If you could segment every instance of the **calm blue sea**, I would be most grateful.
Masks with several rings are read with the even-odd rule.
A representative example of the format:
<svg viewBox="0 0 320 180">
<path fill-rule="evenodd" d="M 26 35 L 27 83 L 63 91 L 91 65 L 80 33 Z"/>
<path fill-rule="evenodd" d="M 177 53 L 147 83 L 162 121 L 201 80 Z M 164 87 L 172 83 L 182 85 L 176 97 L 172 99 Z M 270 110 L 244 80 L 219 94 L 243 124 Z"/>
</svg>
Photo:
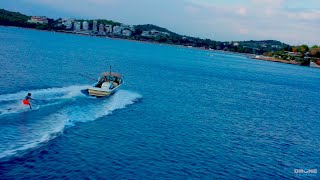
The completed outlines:
<svg viewBox="0 0 320 180">
<path fill-rule="evenodd" d="M 110 39 L 14 28 L 0 27 L 0 179 L 190 179 L 320 179 L 320 174 L 296 174 L 295 169 L 320 169 L 320 69 L 248 59 L 242 56 L 178 47 Z M 110 98 L 93 98 L 82 94 L 81 90 L 85 89 L 94 81 L 78 76 L 79 72 L 95 79 L 102 71 L 108 71 L 109 64 L 113 66 L 113 70 L 124 74 L 125 86 Z M 37 101 L 33 102 L 34 109 L 30 110 L 20 103 L 29 91 Z"/>
</svg>

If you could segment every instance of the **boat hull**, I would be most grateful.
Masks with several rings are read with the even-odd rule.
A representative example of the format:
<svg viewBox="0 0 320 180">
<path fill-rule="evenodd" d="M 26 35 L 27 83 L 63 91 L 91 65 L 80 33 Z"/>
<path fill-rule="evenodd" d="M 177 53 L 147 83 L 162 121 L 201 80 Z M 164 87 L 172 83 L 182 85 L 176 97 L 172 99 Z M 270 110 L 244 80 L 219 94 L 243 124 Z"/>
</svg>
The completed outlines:
<svg viewBox="0 0 320 180">
<path fill-rule="evenodd" d="M 93 87 L 88 88 L 88 91 L 89 95 L 99 97 L 109 96 L 113 94 L 119 89 L 122 84 L 116 87 L 117 88 L 110 89 L 106 89 L 94 87 L 94 84 Z"/>
<path fill-rule="evenodd" d="M 109 96 L 113 93 L 115 92 L 108 92 L 99 90 L 89 89 L 91 88 L 88 89 L 89 95 L 94 96 L 100 97 Z"/>
</svg>

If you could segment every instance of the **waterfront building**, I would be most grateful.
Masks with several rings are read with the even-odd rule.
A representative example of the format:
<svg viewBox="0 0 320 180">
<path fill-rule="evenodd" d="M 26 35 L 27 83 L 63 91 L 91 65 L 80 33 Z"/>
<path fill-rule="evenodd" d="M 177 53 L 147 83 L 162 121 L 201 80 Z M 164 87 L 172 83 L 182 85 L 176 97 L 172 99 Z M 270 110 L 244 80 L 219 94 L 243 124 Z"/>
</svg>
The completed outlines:
<svg viewBox="0 0 320 180">
<path fill-rule="evenodd" d="M 61 20 L 61 24 L 65 26 L 67 30 L 68 28 L 68 30 L 72 29 L 73 25 L 73 22 L 76 20 L 72 19 L 62 18 Z"/>
<path fill-rule="evenodd" d="M 105 24 L 105 29 L 106 33 L 110 34 L 111 32 L 112 34 L 112 25 L 107 24 L 106 26 Z"/>
<path fill-rule="evenodd" d="M 104 26 L 105 25 L 101 24 L 99 26 L 99 32 L 104 32 Z"/>
<path fill-rule="evenodd" d="M 48 24 L 48 18 L 44 16 L 32 16 L 30 20 L 29 20 L 26 22 L 33 23 Z"/>
<path fill-rule="evenodd" d="M 141 36 L 146 37 L 151 37 L 166 36 L 170 36 L 170 34 L 166 32 L 163 32 L 159 31 L 152 29 L 154 30 L 148 31 L 143 31 L 141 35 Z"/>
<path fill-rule="evenodd" d="M 132 35 L 132 31 L 128 29 L 126 29 L 122 31 L 122 35 L 125 36 L 131 36 Z"/>
<path fill-rule="evenodd" d="M 66 26 L 66 29 L 72 29 L 72 24 L 73 24 L 71 20 L 68 20 L 63 23 L 62 24 Z"/>
<path fill-rule="evenodd" d="M 129 26 L 129 30 L 132 32 L 136 31 L 135 30 L 134 26 Z"/>
<path fill-rule="evenodd" d="M 149 31 L 143 31 L 141 35 L 141 36 L 145 37 L 149 37 L 150 36 Z"/>
<path fill-rule="evenodd" d="M 104 35 L 105 34 L 104 30 L 104 26 L 105 25 L 101 24 L 99 26 L 99 33 L 100 35 Z"/>
<path fill-rule="evenodd" d="M 89 23 L 87 21 L 83 21 L 82 26 L 84 31 L 88 31 L 89 29 Z"/>
<path fill-rule="evenodd" d="M 121 26 L 114 26 L 113 29 L 113 34 L 116 35 L 121 35 L 122 30 Z"/>
<path fill-rule="evenodd" d="M 81 29 L 81 23 L 77 21 L 75 21 L 74 24 L 74 31 L 80 31 Z"/>
<path fill-rule="evenodd" d="M 93 24 L 92 31 L 95 32 L 97 32 L 98 28 L 97 30 L 97 26 L 98 22 L 95 20 L 94 19 Z"/>
</svg>

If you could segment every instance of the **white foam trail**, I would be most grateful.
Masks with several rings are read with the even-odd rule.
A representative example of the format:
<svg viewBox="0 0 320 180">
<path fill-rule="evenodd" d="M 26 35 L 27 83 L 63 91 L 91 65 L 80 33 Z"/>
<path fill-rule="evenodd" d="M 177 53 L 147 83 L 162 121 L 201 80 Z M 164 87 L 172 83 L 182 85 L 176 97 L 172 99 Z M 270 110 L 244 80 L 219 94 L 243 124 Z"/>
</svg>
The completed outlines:
<svg viewBox="0 0 320 180">
<path fill-rule="evenodd" d="M 68 87 L 55 88 L 39 89 L 27 91 L 22 91 L 15 93 L 10 94 L 6 94 L 0 95 L 0 102 L 3 101 L 10 101 L 17 100 L 21 101 L 27 94 L 28 93 L 32 93 L 33 98 L 38 99 L 57 99 L 74 97 L 82 95 L 81 90 L 86 89 L 90 86 L 70 86 Z"/>
<path fill-rule="evenodd" d="M 68 87 L 56 88 L 40 89 L 28 91 L 21 91 L 16 93 L 0 95 L 0 116 L 3 115 L 7 114 L 20 113 L 28 110 L 29 106 L 22 105 L 22 100 L 26 96 L 28 92 L 32 93 L 32 97 L 37 100 L 56 100 L 68 99 L 86 95 L 82 94 L 81 90 L 86 89 L 89 87 L 87 86 L 70 86 Z M 41 107 L 37 105 L 37 101 L 36 102 L 32 102 L 33 106 L 33 110 L 39 109 Z M 51 105 L 58 104 L 58 102 L 50 102 L 40 106 L 45 106 Z"/>
<path fill-rule="evenodd" d="M 112 95 L 109 99 L 96 99 L 97 103 L 72 107 L 65 109 L 61 112 L 58 113 L 64 114 L 68 116 L 68 123 L 72 124 L 78 122 L 83 122 L 92 121 L 102 117 L 110 114 L 114 111 L 118 109 L 122 109 L 127 107 L 128 105 L 132 104 L 138 99 L 142 97 L 140 94 L 124 90 L 119 90 L 116 94 Z"/>
<path fill-rule="evenodd" d="M 140 94 L 124 90 L 119 90 L 118 92 L 109 98 L 82 99 L 80 103 L 71 105 L 52 114 L 47 116 L 38 123 L 33 124 L 27 127 L 29 130 L 27 135 L 24 136 L 23 139 L 19 139 L 18 144 L 15 144 L 11 147 L 6 148 L 4 151 L 0 152 L 0 159 L 13 156 L 22 152 L 39 147 L 42 144 L 47 142 L 55 138 L 59 134 L 67 127 L 76 125 L 76 123 L 80 122 L 84 122 L 93 121 L 100 118 L 111 114 L 116 110 L 125 108 L 129 105 L 134 103 L 137 100 L 142 97 Z M 87 101 L 91 102 L 87 104 L 82 102 L 87 102 Z"/>
</svg>

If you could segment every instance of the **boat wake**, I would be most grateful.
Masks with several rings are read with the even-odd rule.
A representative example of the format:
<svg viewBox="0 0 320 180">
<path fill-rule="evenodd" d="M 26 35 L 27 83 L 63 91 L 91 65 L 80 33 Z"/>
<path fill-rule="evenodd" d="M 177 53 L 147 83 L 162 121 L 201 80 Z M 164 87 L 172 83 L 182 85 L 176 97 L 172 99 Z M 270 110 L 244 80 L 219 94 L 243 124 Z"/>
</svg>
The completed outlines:
<svg viewBox="0 0 320 180">
<path fill-rule="evenodd" d="M 6 112 L 3 108 L 7 108 L 14 105 L 14 103 L 20 103 L 20 98 L 25 96 L 26 92 L 21 92 L 14 94 L 4 95 L 0 95 L 0 103 L 5 104 L 0 107 L 4 115 L 0 115 L 0 134 L 6 134 L 5 138 L 0 139 L 0 161 L 2 161 L 12 157 L 21 156 L 31 151 L 40 147 L 61 134 L 66 128 L 74 126 L 78 123 L 93 121 L 111 114 L 116 110 L 125 108 L 129 105 L 134 103 L 142 97 L 141 95 L 136 93 L 125 90 L 120 90 L 112 96 L 108 98 L 94 98 L 86 96 L 81 93 L 81 90 L 88 86 L 71 86 L 72 87 L 46 89 L 31 91 L 30 92 L 34 94 L 34 98 L 46 97 L 50 104 L 40 104 L 39 106 L 40 110 L 29 111 L 25 110 L 17 110 L 10 112 Z"/>
<path fill-rule="evenodd" d="M 29 106 L 27 105 L 23 105 L 22 102 L 23 98 L 30 92 L 35 100 L 30 102 L 33 106 L 33 107 L 32 111 L 36 110 L 42 107 L 53 105 L 60 103 L 63 103 L 63 100 L 68 100 L 79 97 L 85 97 L 85 95 L 80 91 L 89 87 L 87 86 L 68 86 L 70 87 L 54 88 L 42 89 L 27 91 L 21 91 L 17 93 L 0 95 L 0 116 L 9 114 L 27 112 L 25 111 L 30 111 Z"/>
</svg>

